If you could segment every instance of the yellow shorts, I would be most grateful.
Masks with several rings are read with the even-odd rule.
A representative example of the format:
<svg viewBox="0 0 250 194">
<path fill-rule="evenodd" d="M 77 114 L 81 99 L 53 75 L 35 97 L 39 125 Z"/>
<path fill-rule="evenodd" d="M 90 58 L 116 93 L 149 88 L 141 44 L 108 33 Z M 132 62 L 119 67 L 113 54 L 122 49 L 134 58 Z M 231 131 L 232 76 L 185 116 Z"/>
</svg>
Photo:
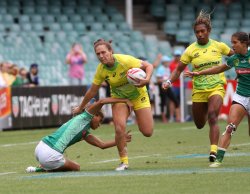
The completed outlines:
<svg viewBox="0 0 250 194">
<path fill-rule="evenodd" d="M 148 93 L 146 90 L 145 92 L 141 93 L 139 97 L 137 99 L 133 100 L 131 100 L 132 103 L 134 107 L 132 108 L 135 110 L 141 109 L 144 108 L 150 108 L 151 106 L 149 98 Z"/>
<path fill-rule="evenodd" d="M 192 96 L 192 102 L 208 102 L 208 100 L 211 96 L 215 95 L 219 95 L 223 98 L 224 98 L 225 92 L 224 87 L 222 86 L 220 86 L 215 88 L 212 90 L 208 91 L 204 91 L 198 90 L 200 91 L 195 90 L 197 91 L 194 90 Z"/>
</svg>

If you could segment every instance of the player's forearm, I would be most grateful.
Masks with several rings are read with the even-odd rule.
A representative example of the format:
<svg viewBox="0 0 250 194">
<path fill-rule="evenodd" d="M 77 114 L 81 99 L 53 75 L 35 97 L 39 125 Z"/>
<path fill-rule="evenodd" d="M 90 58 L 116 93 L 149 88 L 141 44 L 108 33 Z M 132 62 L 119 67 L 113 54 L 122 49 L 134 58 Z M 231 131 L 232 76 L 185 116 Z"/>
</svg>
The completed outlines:
<svg viewBox="0 0 250 194">
<path fill-rule="evenodd" d="M 104 149 L 110 148 L 116 146 L 116 142 L 113 140 L 109 141 L 103 142 L 101 147 L 99 148 Z"/>
<path fill-rule="evenodd" d="M 88 90 L 85 95 L 80 105 L 81 110 L 83 110 L 88 102 L 96 95 L 96 92 L 89 90 Z"/>
<path fill-rule="evenodd" d="M 170 81 L 173 83 L 174 82 L 180 77 L 181 71 L 180 71 L 177 69 L 175 69 L 172 73 L 170 77 Z"/>
<path fill-rule="evenodd" d="M 153 72 L 153 65 L 148 65 L 146 68 L 146 78 L 145 79 L 149 81 L 151 79 Z"/>
</svg>

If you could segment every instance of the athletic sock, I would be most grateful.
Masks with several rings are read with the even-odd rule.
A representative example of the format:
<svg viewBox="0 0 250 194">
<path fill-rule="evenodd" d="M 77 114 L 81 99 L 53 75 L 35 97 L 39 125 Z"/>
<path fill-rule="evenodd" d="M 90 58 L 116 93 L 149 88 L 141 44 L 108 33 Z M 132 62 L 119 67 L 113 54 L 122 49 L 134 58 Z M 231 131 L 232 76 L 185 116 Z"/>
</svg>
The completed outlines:
<svg viewBox="0 0 250 194">
<path fill-rule="evenodd" d="M 213 145 L 210 146 L 210 152 L 218 153 L 217 152 L 218 146 L 213 144 Z"/>
<path fill-rule="evenodd" d="M 128 156 L 124 156 L 126 157 L 120 157 L 121 164 L 122 163 L 128 165 Z"/>
<path fill-rule="evenodd" d="M 38 167 L 37 166 L 35 172 L 44 172 L 46 171 L 42 168 Z"/>
<path fill-rule="evenodd" d="M 226 151 L 226 149 L 222 148 L 219 147 L 218 149 L 217 156 L 216 160 L 220 162 L 222 162 L 223 159 Z"/>
</svg>

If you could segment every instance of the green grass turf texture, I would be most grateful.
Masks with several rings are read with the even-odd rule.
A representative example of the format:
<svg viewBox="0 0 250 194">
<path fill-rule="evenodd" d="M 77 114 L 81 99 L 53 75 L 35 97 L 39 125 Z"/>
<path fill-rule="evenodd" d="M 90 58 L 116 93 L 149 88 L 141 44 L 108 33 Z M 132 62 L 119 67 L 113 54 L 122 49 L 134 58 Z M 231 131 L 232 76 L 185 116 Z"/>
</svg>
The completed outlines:
<svg viewBox="0 0 250 194">
<path fill-rule="evenodd" d="M 35 173 L 29 174 L 24 171 L 26 167 L 32 165 L 37 165 L 34 155 L 34 150 L 37 142 L 44 136 L 49 134 L 56 129 L 31 130 L 0 132 L 0 194 L 16 193 L 25 194 L 41 194 L 48 193 L 63 194 L 69 193 L 76 194 L 80 193 L 93 194 L 129 194 L 188 193 L 192 194 L 197 193 L 250 193 L 249 181 L 250 173 L 250 138 L 248 135 L 248 125 L 246 120 L 244 120 L 234 135 L 230 147 L 224 160 L 223 166 L 218 169 L 213 169 L 209 168 L 208 155 L 209 151 L 208 124 L 201 130 L 196 129 L 193 122 L 164 124 L 156 122 L 153 136 L 149 138 L 144 137 L 139 131 L 136 125 L 131 125 L 127 128 L 132 130 L 132 141 L 128 146 L 130 169 L 125 172 L 115 172 L 114 169 L 119 163 L 116 147 L 104 150 L 89 145 L 85 142 L 80 142 L 67 149 L 65 155 L 69 158 L 81 164 L 81 171 L 74 173 L 70 172 L 58 173 Z M 105 140 L 114 139 L 114 130 L 112 125 L 103 125 L 97 130 L 92 133 Z M 226 125 L 226 121 L 220 121 L 220 131 L 223 132 Z M 15 172 L 11 174 L 2 174 L 8 172 Z"/>
</svg>

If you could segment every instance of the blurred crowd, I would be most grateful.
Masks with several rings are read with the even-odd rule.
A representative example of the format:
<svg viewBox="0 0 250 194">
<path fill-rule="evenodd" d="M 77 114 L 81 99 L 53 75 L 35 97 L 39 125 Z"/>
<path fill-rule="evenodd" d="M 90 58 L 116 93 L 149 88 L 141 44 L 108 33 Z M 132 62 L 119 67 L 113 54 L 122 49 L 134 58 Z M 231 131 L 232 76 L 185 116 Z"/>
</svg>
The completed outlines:
<svg viewBox="0 0 250 194">
<path fill-rule="evenodd" d="M 22 86 L 29 87 L 33 87 L 39 85 L 38 69 L 38 65 L 36 64 L 35 63 L 30 65 L 30 69 L 28 71 L 26 68 L 22 67 L 18 67 L 18 65 L 8 62 L 3 62 L 1 63 L 0 64 L 0 87 L 10 87 L 8 86 L 15 87 L 24 87 Z"/>
</svg>

